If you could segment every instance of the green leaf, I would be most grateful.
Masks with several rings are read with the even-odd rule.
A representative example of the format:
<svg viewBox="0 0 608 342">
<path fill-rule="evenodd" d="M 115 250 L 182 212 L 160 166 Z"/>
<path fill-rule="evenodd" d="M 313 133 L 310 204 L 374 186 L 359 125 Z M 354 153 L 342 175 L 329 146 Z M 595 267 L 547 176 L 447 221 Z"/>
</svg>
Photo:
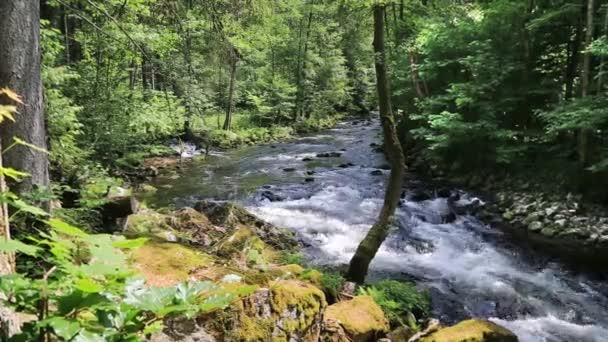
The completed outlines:
<svg viewBox="0 0 608 342">
<path fill-rule="evenodd" d="M 60 233 L 71 236 L 78 237 L 86 237 L 88 234 L 78 228 L 75 227 L 58 219 L 53 218 L 44 222 L 50 226 L 54 230 Z"/>
<path fill-rule="evenodd" d="M 19 252 L 31 256 L 36 256 L 41 249 L 37 247 L 29 245 L 17 240 L 8 240 L 2 239 L 4 240 L 0 240 L 0 252 L 11 253 Z"/>
<path fill-rule="evenodd" d="M 61 317 L 54 317 L 38 322 L 38 327 L 48 327 L 52 328 L 54 333 L 59 337 L 65 340 L 71 340 L 75 335 L 79 333 L 82 329 L 77 321 L 69 320 L 65 319 Z"/>
<path fill-rule="evenodd" d="M 43 148 L 37 146 L 33 144 L 27 142 L 17 137 L 13 137 L 13 139 L 16 144 L 28 147 L 36 151 L 48 154 L 48 151 Z"/>
<path fill-rule="evenodd" d="M 0 167 L 0 177 L 3 176 L 10 178 L 16 181 L 18 181 L 25 177 L 29 176 L 29 174 L 24 172 L 18 171 L 12 168 Z"/>
<path fill-rule="evenodd" d="M 102 291 L 103 291 L 103 286 L 100 285 L 92 280 L 88 278 L 81 278 L 83 279 L 78 279 L 75 284 L 76 289 L 77 289 L 86 293 L 98 293 Z"/>
<path fill-rule="evenodd" d="M 9 197 L 8 203 L 20 211 L 26 212 L 36 216 L 49 216 L 49 213 L 35 206 L 29 204 L 18 198 L 14 198 L 10 199 Z"/>
<path fill-rule="evenodd" d="M 70 293 L 57 298 L 57 303 L 58 313 L 61 315 L 66 315 L 71 312 L 75 309 L 88 308 L 94 308 L 98 306 L 106 304 L 110 302 L 107 298 L 97 293 L 85 293 L 77 290 Z"/>
<path fill-rule="evenodd" d="M 149 239 L 147 238 L 139 238 L 135 239 L 126 239 L 112 242 L 113 247 L 123 249 L 131 249 L 138 248 L 144 245 Z"/>
<path fill-rule="evenodd" d="M 146 335 L 161 331 L 164 327 L 164 325 L 162 321 L 157 321 L 149 325 L 143 330 L 143 334 Z"/>
<path fill-rule="evenodd" d="M 90 332 L 82 329 L 78 335 L 74 337 L 73 342 L 106 342 L 107 340 L 104 336 Z"/>
</svg>

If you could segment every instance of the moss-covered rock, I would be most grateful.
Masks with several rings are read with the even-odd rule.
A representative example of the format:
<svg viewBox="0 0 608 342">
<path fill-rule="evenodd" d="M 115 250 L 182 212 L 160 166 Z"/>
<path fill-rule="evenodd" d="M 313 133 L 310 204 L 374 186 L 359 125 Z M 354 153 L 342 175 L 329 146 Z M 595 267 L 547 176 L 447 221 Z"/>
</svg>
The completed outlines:
<svg viewBox="0 0 608 342">
<path fill-rule="evenodd" d="M 256 217 L 243 208 L 235 204 L 227 202 L 221 202 L 201 201 L 196 204 L 194 208 L 198 211 L 206 215 L 213 224 L 224 227 L 230 231 L 243 227 L 247 227 L 264 242 L 273 248 L 283 251 L 292 250 L 297 247 L 298 244 L 294 236 L 291 232 L 278 228 Z"/>
<path fill-rule="evenodd" d="M 283 280 L 271 283 L 269 288 L 260 289 L 254 294 L 247 298 L 234 309 L 236 313 L 235 327 L 225 336 L 225 340 L 250 341 L 318 341 L 321 329 L 322 317 L 326 304 L 323 292 L 314 286 L 310 284 L 295 280 Z"/>
<path fill-rule="evenodd" d="M 132 261 L 136 268 L 143 274 L 146 279 L 148 284 L 155 286 L 169 286 L 174 285 L 190 278 L 190 275 L 195 269 L 211 265 L 213 261 L 213 257 L 177 243 L 161 242 L 149 241 L 143 246 L 135 250 L 132 255 Z"/>
<path fill-rule="evenodd" d="M 212 224 L 205 215 L 191 208 L 184 208 L 174 212 L 169 216 L 167 218 L 166 223 L 174 229 L 187 236 L 190 241 L 198 245 L 208 247 L 217 244 L 220 240 L 226 236 L 228 230 L 222 227 Z"/>
<path fill-rule="evenodd" d="M 421 339 L 421 342 L 451 342 L 455 341 L 478 342 L 517 342 L 518 340 L 517 336 L 507 329 L 490 321 L 473 319 L 461 322 L 453 326 L 441 329 L 430 335 Z"/>
<path fill-rule="evenodd" d="M 124 235 L 131 237 L 141 237 L 141 236 L 157 238 L 162 240 L 174 242 L 178 240 L 178 234 L 168 223 L 167 225 L 168 216 L 148 209 L 144 209 L 134 214 L 128 216 L 124 224 L 123 231 Z"/>
<path fill-rule="evenodd" d="M 330 319 L 336 320 L 340 322 L 347 333 L 353 341 L 357 342 L 372 341 L 385 334 L 389 331 L 389 323 L 379 305 L 369 296 L 357 296 L 351 300 L 339 302 L 328 307 L 325 316 L 325 320 Z"/>
</svg>

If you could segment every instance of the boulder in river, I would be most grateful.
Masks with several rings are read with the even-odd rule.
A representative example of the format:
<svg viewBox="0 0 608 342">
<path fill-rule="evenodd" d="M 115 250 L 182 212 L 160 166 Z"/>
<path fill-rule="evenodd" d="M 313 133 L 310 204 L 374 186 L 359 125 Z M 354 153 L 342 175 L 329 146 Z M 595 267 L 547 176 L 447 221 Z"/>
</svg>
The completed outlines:
<svg viewBox="0 0 608 342">
<path fill-rule="evenodd" d="M 422 342 L 444 342 L 463 341 L 486 342 L 517 342 L 518 340 L 517 336 L 507 329 L 495 323 L 485 320 L 470 319 L 459 323 L 453 326 L 441 329 L 419 340 Z"/>
<path fill-rule="evenodd" d="M 419 202 L 431 199 L 431 195 L 426 191 L 422 189 L 413 189 L 409 191 L 408 191 L 406 195 L 407 199 L 414 202 Z"/>
<path fill-rule="evenodd" d="M 283 201 L 284 199 L 284 198 L 280 196 L 269 190 L 265 190 L 261 192 L 260 196 L 265 199 L 269 200 L 271 202 L 276 202 Z"/>
<path fill-rule="evenodd" d="M 342 153 L 338 152 L 326 152 L 322 153 L 318 153 L 316 156 L 319 158 L 337 158 L 342 156 Z"/>
<path fill-rule="evenodd" d="M 380 170 L 374 170 L 370 172 L 370 175 L 375 176 L 379 176 L 383 175 L 383 172 Z"/>
<path fill-rule="evenodd" d="M 296 171 L 296 168 L 290 167 L 286 168 L 284 168 L 283 171 L 286 172 L 292 172 Z"/>
</svg>

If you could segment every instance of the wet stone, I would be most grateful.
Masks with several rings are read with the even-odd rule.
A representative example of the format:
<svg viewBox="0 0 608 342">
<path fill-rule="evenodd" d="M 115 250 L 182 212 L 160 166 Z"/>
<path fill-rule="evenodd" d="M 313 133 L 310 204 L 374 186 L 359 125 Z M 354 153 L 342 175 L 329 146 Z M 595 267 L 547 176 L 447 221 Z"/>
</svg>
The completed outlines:
<svg viewBox="0 0 608 342">
<path fill-rule="evenodd" d="M 323 153 L 320 153 L 316 155 L 319 158 L 334 158 L 341 157 L 342 153 L 338 152 L 327 152 Z"/>
<path fill-rule="evenodd" d="M 375 170 L 371 172 L 370 171 L 370 175 L 375 176 L 379 176 L 383 175 L 383 172 L 380 170 Z"/>
</svg>

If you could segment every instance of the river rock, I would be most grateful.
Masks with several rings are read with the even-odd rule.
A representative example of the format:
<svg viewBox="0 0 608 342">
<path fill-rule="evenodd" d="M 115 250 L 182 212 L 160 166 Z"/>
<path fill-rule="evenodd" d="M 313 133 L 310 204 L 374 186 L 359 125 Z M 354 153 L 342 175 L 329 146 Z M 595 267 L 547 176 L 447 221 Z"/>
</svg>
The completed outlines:
<svg viewBox="0 0 608 342">
<path fill-rule="evenodd" d="M 283 171 L 286 172 L 292 172 L 296 171 L 296 168 L 290 167 L 286 168 L 283 168 Z"/>
<path fill-rule="evenodd" d="M 150 237 L 172 242 L 176 241 L 178 234 L 168 222 L 170 218 L 169 216 L 159 213 L 149 209 L 141 210 L 137 213 L 128 216 L 124 223 L 122 231 L 125 236 L 132 237 Z"/>
<path fill-rule="evenodd" d="M 442 189 L 437 190 L 436 195 L 440 198 L 448 198 L 452 195 L 452 191 L 450 189 L 446 188 L 442 188 Z"/>
<path fill-rule="evenodd" d="M 453 326 L 441 329 L 419 340 L 422 342 L 445 342 L 464 341 L 487 342 L 517 342 L 518 340 L 517 336 L 506 328 L 492 322 L 485 320 L 477 320 L 474 319 L 461 322 Z"/>
<path fill-rule="evenodd" d="M 259 195 L 263 198 L 266 199 L 271 202 L 277 202 L 282 201 L 285 199 L 269 190 L 265 190 Z"/>
<path fill-rule="evenodd" d="M 383 174 L 384 173 L 380 170 L 374 170 L 370 172 L 370 175 L 375 176 L 382 176 Z"/>
<path fill-rule="evenodd" d="M 344 163 L 339 165 L 340 168 L 348 168 L 356 165 L 353 165 L 355 164 L 348 162 L 350 163 Z"/>
<path fill-rule="evenodd" d="M 415 189 L 408 191 L 406 197 L 411 201 L 415 202 L 419 202 L 431 199 L 431 195 L 427 192 L 421 189 Z"/>
<path fill-rule="evenodd" d="M 306 157 L 302 159 L 302 161 L 307 162 L 313 161 L 313 159 L 314 158 Z"/>
<path fill-rule="evenodd" d="M 385 334 L 389 332 L 389 324 L 382 310 L 370 296 L 358 296 L 350 300 L 339 302 L 328 307 L 325 316 L 325 320 L 330 319 L 338 321 L 352 341 L 359 342 L 375 341 Z"/>
<path fill-rule="evenodd" d="M 338 152 L 326 152 L 322 153 L 318 153 L 316 156 L 319 158 L 337 158 L 342 156 L 342 153 Z"/>
<path fill-rule="evenodd" d="M 528 230 L 532 231 L 533 232 L 537 232 L 543 229 L 543 223 L 539 221 L 535 221 L 528 224 Z"/>
<path fill-rule="evenodd" d="M 232 230 L 247 227 L 265 243 L 280 250 L 291 250 L 297 246 L 297 242 L 292 232 L 280 229 L 258 218 L 236 204 L 225 202 L 202 201 L 195 204 L 194 208 L 198 211 L 206 215 L 213 224 Z"/>
<path fill-rule="evenodd" d="M 282 280 L 271 283 L 269 288 L 260 289 L 250 296 L 244 299 L 242 303 L 236 309 L 235 326 L 226 330 L 227 336 L 223 340 L 230 341 L 318 341 L 321 331 L 324 311 L 327 306 L 323 292 L 311 284 L 295 280 Z"/>
<path fill-rule="evenodd" d="M 227 230 L 223 227 L 212 224 L 206 216 L 191 208 L 183 208 L 168 216 L 167 223 L 175 230 L 186 235 L 190 241 L 194 242 L 198 245 L 209 247 L 217 244 L 220 240 L 226 236 Z"/>
<path fill-rule="evenodd" d="M 196 319 L 172 318 L 164 320 L 165 328 L 160 332 L 155 333 L 147 340 L 151 342 L 176 342 L 180 341 L 187 342 L 216 342 L 216 339 L 206 331 L 204 327 L 200 326 Z"/>
<path fill-rule="evenodd" d="M 307 177 L 306 179 L 305 177 L 305 182 L 309 183 L 310 182 L 314 182 L 315 180 L 315 178 L 311 177 Z"/>
</svg>

